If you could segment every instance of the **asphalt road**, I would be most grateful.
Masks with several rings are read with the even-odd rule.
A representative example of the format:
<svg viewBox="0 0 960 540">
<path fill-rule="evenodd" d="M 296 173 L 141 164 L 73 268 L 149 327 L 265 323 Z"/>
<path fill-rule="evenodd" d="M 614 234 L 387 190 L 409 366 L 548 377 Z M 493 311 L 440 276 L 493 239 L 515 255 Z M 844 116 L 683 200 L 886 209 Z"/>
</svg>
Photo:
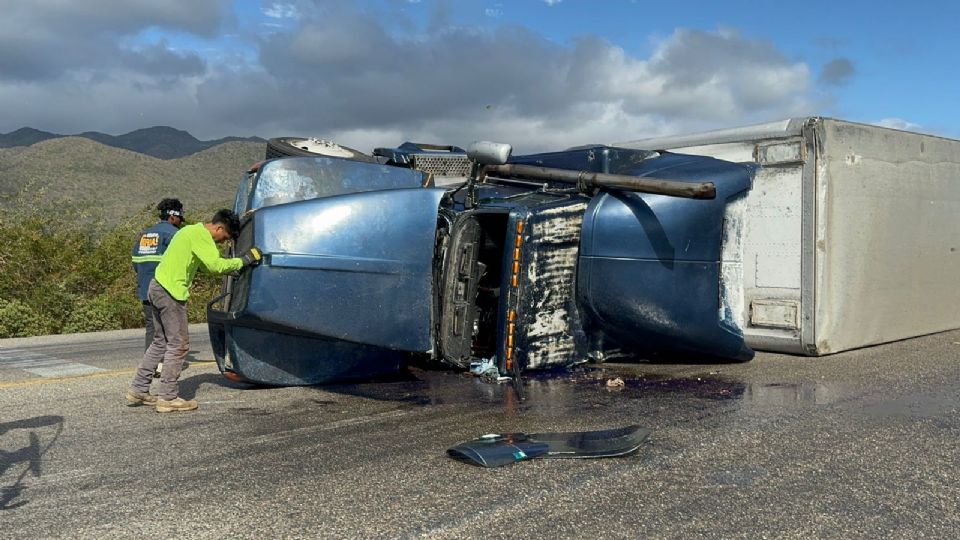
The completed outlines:
<svg viewBox="0 0 960 540">
<path fill-rule="evenodd" d="M 196 328 L 190 365 L 181 378 L 182 395 L 200 400 L 197 412 L 159 414 L 145 407 L 127 407 L 122 397 L 143 344 L 139 331 L 0 341 L 0 530 L 5 538 L 174 538 L 394 537 L 457 538 L 956 538 L 960 522 L 960 332 L 952 332 L 816 359 L 762 353 L 747 364 L 612 364 L 527 380 L 527 400 L 520 403 L 509 385 L 490 384 L 455 372 L 414 369 L 396 381 L 307 388 L 251 388 L 225 380 L 216 370 L 201 327 Z M 636 423 L 652 429 L 652 435 L 637 453 L 626 457 L 591 460 L 532 460 L 492 470 L 471 466 L 444 455 L 450 445 L 490 432 L 591 430 Z M 610 388 L 606 381 L 622 377 L 626 386 Z"/>
</svg>

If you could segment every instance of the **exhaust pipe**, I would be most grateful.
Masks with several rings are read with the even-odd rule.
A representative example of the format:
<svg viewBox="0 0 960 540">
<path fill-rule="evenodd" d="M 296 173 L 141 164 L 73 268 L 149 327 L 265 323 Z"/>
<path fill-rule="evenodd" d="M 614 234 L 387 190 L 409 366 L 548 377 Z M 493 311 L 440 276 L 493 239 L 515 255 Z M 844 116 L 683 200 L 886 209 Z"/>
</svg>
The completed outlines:
<svg viewBox="0 0 960 540">
<path fill-rule="evenodd" d="M 578 171 L 518 164 L 491 164 L 483 167 L 481 176 L 491 175 L 503 177 L 516 177 L 575 184 L 580 192 L 586 192 L 594 188 L 602 188 L 615 189 L 695 199 L 714 199 L 716 195 L 716 188 L 713 182 L 691 182 L 586 171 Z"/>
</svg>

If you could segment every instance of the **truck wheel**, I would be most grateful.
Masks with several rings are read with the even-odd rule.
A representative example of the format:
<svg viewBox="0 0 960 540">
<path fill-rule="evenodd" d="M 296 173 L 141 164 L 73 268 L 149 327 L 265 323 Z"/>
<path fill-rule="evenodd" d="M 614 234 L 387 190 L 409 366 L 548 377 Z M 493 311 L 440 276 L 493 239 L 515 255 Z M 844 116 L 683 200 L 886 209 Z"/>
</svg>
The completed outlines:
<svg viewBox="0 0 960 540">
<path fill-rule="evenodd" d="M 313 157 L 322 156 L 337 157 L 359 161 L 376 162 L 375 158 L 359 151 L 330 141 L 314 138 L 285 137 L 271 139 L 267 142 L 265 158 L 270 159 L 284 157 Z"/>
</svg>

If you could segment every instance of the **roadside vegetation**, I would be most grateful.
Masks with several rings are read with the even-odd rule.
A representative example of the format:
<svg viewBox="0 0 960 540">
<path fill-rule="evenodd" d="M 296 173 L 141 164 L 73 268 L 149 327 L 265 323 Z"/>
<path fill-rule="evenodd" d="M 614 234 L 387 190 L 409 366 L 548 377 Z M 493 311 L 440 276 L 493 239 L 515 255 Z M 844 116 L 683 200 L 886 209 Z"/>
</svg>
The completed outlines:
<svg viewBox="0 0 960 540">
<path fill-rule="evenodd" d="M 47 139 L 28 146 L 0 148 L 0 338 L 142 327 L 142 309 L 135 293 L 135 277 L 130 259 L 132 244 L 138 232 L 156 221 L 154 206 L 163 197 L 178 197 L 186 204 L 188 223 L 209 219 L 217 208 L 229 207 L 241 172 L 264 157 L 263 142 L 241 141 L 226 142 L 177 159 L 164 159 L 100 143 L 82 136 Z M 206 302 L 219 291 L 219 279 L 200 273 L 195 281 L 189 305 L 190 322 L 204 322 Z M 139 137 L 130 143 L 157 149 L 170 144 L 169 138 L 157 137 L 158 129 L 130 133 Z M 153 134 L 155 140 L 142 140 L 144 136 Z M 192 138 L 183 131 L 173 135 Z M 175 148 L 181 155 L 190 149 Z"/>
<path fill-rule="evenodd" d="M 83 226 L 89 223 L 79 211 L 13 219 L 0 217 L 0 338 L 138 328 L 143 326 L 141 305 L 136 296 L 136 281 L 130 258 L 132 246 L 138 232 L 156 221 L 152 207 L 146 207 L 135 216 L 120 220 L 104 229 Z M 205 304 L 219 292 L 220 278 L 199 272 L 195 281 L 188 307 L 190 322 L 205 322 Z M 187 214 L 188 224 L 208 219 L 214 210 Z M 214 207 L 229 207 L 226 202 Z"/>
</svg>

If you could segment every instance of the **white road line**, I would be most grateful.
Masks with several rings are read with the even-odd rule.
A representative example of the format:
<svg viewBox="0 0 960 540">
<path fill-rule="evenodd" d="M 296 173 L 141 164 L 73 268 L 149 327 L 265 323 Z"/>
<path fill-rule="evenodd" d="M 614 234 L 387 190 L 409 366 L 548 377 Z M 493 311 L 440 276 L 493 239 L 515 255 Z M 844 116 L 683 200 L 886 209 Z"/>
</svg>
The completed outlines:
<svg viewBox="0 0 960 540">
<path fill-rule="evenodd" d="M 29 373 L 43 377 L 74 376 L 106 371 L 100 368 L 81 363 L 73 362 L 34 352 L 15 349 L 0 349 L 0 368 L 11 368 L 20 369 Z"/>
</svg>

